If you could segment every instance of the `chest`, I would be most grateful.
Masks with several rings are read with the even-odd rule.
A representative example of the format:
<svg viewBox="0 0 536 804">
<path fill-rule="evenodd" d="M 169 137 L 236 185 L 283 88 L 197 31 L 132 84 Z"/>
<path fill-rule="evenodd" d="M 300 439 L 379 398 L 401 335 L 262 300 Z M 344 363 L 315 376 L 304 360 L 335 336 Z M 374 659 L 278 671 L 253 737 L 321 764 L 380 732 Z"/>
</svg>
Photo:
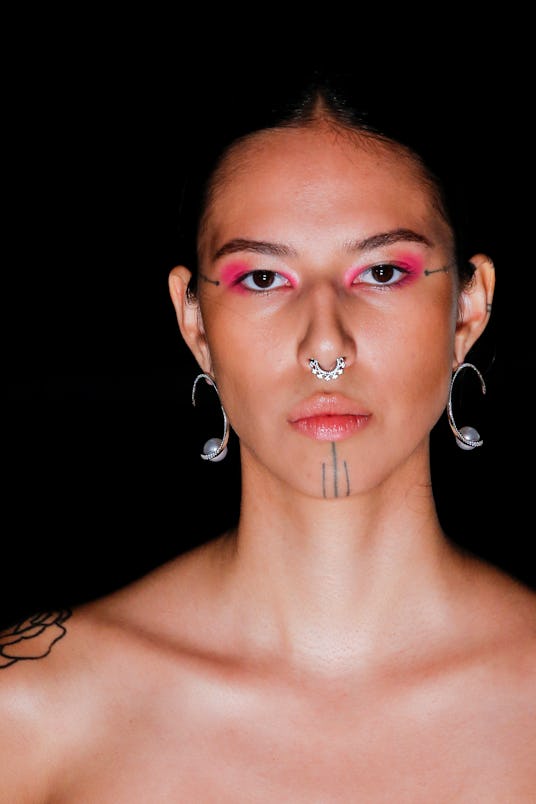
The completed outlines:
<svg viewBox="0 0 536 804">
<path fill-rule="evenodd" d="M 105 731 L 91 741 L 73 764 L 57 804 L 98 801 L 102 804 L 135 804 L 148 801 L 235 804 L 242 802 L 290 802 L 294 804 L 344 802 L 391 802 L 416 804 L 433 802 L 534 802 L 536 786 L 536 737 L 512 711 L 491 710 L 483 703 L 453 707 L 452 702 L 427 700 L 422 702 L 364 701 L 353 698 L 331 706 L 309 706 L 285 697 L 268 707 L 254 701 L 234 700 L 234 706 L 224 697 L 218 701 L 190 702 L 179 711 L 172 706 L 166 715 L 157 709 L 148 717 L 133 717 L 121 727 L 112 720 Z"/>
</svg>

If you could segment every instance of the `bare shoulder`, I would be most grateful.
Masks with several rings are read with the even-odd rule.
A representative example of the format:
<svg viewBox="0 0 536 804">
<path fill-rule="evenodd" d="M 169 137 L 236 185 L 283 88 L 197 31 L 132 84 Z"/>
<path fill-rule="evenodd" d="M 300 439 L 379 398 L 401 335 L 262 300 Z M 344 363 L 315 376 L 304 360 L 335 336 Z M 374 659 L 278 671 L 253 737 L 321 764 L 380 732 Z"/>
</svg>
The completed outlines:
<svg viewBox="0 0 536 804">
<path fill-rule="evenodd" d="M 0 631 L 0 671 L 14 664 L 29 661 L 37 660 L 49 655 L 55 643 L 64 637 L 67 632 L 66 622 L 70 617 L 72 613 L 70 609 L 60 609 L 56 610 L 34 613 L 17 621 Z"/>
<path fill-rule="evenodd" d="M 487 618 L 492 625 L 494 621 L 499 625 L 509 625 L 508 630 L 532 640 L 536 639 L 536 590 L 499 568 L 483 562 L 473 562 L 473 571 L 469 576 L 475 608 L 479 611 L 487 610 Z"/>
<path fill-rule="evenodd" d="M 19 694 L 39 688 L 41 701 L 50 684 L 56 687 L 75 678 L 82 681 L 86 668 L 97 663 L 104 673 L 113 666 L 114 658 L 143 632 L 143 625 L 152 623 L 157 631 L 159 601 L 165 594 L 168 584 L 164 567 L 105 596 L 76 607 L 34 613 L 0 631 L 0 701 L 3 705 L 12 704 L 14 691 Z M 95 680 L 101 676 L 100 672 L 92 676 Z"/>
<path fill-rule="evenodd" d="M 62 699 L 69 672 L 67 654 L 68 637 L 72 613 L 69 608 L 35 613 L 0 631 L 0 743 L 2 747 L 3 766 L 0 802 L 41 800 L 46 784 L 45 768 L 50 768 L 54 750 L 55 734 L 54 727 L 58 727 Z M 54 688 L 59 695 L 54 701 Z"/>
<path fill-rule="evenodd" d="M 536 781 L 534 758 L 536 754 L 536 591 L 496 567 L 485 567 L 476 577 L 470 605 L 466 606 L 467 620 L 473 619 L 477 660 L 473 665 L 473 672 L 468 675 L 460 698 L 467 713 L 475 712 L 475 721 L 482 725 L 481 742 L 495 759 L 497 768 L 508 759 L 509 771 L 519 790 L 533 789 Z M 491 754 L 489 738 L 490 733 L 494 735 L 494 749 Z"/>
<path fill-rule="evenodd" d="M 522 705 L 520 713 L 531 713 L 533 740 L 536 721 L 536 591 L 497 567 L 479 563 L 470 573 L 470 594 L 465 603 L 465 615 L 468 626 L 474 633 L 474 644 L 478 645 L 489 671 L 499 684 L 510 690 L 512 704 L 516 698 Z"/>
<path fill-rule="evenodd" d="M 34 614 L 0 632 L 0 742 L 3 766 L 0 804 L 44 800 L 56 789 L 67 762 L 72 767 L 84 764 L 97 746 L 105 744 L 112 729 L 121 734 L 122 724 L 144 707 L 147 691 L 153 689 L 152 680 L 171 665 L 176 668 L 188 642 L 192 601 L 190 593 L 203 574 L 196 569 L 198 560 L 185 557 L 156 569 L 144 577 L 104 597 L 74 608 Z"/>
<path fill-rule="evenodd" d="M 46 801 L 61 787 L 66 768 L 76 769 L 106 734 L 106 720 L 113 710 L 113 704 L 121 685 L 128 696 L 129 682 L 128 664 L 143 669 L 141 662 L 129 655 L 129 643 L 135 641 L 124 634 L 121 624 L 108 615 L 108 600 L 104 598 L 78 608 L 36 613 L 0 632 L 0 752 L 2 756 L 2 784 L 0 790 L 0 804 Z M 112 594 L 109 603 L 112 612 L 114 607 Z M 136 699 L 136 689 L 131 699 Z"/>
</svg>

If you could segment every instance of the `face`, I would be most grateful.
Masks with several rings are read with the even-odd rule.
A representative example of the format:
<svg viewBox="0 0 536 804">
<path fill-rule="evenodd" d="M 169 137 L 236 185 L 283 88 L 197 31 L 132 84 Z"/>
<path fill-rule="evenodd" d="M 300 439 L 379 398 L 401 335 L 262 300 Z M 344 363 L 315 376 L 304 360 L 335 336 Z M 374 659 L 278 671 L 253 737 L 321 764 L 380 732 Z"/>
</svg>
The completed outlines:
<svg viewBox="0 0 536 804">
<path fill-rule="evenodd" d="M 206 345 L 200 363 L 215 377 L 226 412 L 240 440 L 244 468 L 253 467 L 313 497 L 344 497 L 373 489 L 417 462 L 428 463 L 428 435 L 445 407 L 452 367 L 457 301 L 452 239 L 449 228 L 432 202 L 429 189 L 407 157 L 383 144 L 357 141 L 325 127 L 264 132 L 232 154 L 210 205 L 202 238 L 198 296 Z M 338 357 L 346 359 L 344 373 L 328 383 L 312 374 L 309 361 L 315 358 L 324 370 L 332 369 Z"/>
</svg>

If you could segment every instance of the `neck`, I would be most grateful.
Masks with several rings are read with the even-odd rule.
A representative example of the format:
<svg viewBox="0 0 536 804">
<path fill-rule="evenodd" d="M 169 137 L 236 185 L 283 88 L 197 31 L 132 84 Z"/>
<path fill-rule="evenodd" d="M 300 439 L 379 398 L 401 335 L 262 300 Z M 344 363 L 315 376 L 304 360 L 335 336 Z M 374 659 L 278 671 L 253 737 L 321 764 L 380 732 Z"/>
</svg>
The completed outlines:
<svg viewBox="0 0 536 804">
<path fill-rule="evenodd" d="M 407 475 L 403 479 L 391 480 L 372 492 L 335 500 L 315 499 L 283 490 L 266 478 L 260 483 L 244 478 L 240 525 L 228 542 L 230 569 L 228 581 L 240 600 L 247 596 L 248 605 L 243 627 L 269 650 L 282 654 L 304 655 L 319 662 L 348 661 L 355 662 L 356 654 L 404 644 L 408 636 L 444 617 L 448 569 L 458 560 L 457 553 L 446 541 L 438 521 L 430 483 Z"/>
</svg>

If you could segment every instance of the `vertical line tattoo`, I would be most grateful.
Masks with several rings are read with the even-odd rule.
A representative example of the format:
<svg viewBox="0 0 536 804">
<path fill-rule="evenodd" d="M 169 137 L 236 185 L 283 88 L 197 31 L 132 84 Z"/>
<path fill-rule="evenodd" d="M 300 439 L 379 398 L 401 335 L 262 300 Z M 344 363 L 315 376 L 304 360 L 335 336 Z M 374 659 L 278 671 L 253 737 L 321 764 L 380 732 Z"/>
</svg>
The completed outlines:
<svg viewBox="0 0 536 804">
<path fill-rule="evenodd" d="M 338 499 L 339 495 L 339 468 L 337 452 L 335 443 L 331 442 L 333 484 L 333 496 Z M 350 487 L 348 467 L 347 462 L 343 460 L 342 464 L 346 488 L 344 496 L 349 496 L 350 492 Z M 327 465 L 324 461 L 322 464 L 322 495 L 325 499 L 327 496 L 326 477 L 326 471 Z"/>
<path fill-rule="evenodd" d="M 338 480 L 337 473 L 338 475 L 337 462 L 337 455 L 334 441 L 330 446 L 332 447 L 333 469 L 334 493 L 334 497 L 338 497 Z"/>
</svg>

